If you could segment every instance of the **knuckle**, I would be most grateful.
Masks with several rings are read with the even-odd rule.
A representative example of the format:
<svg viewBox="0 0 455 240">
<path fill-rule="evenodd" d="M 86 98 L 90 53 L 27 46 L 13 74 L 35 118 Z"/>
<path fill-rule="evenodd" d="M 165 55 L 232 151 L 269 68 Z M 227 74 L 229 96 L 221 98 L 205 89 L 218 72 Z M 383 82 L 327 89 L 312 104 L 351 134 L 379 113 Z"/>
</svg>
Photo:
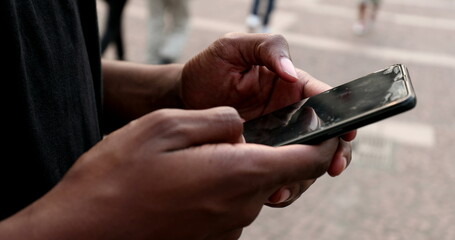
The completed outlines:
<svg viewBox="0 0 455 240">
<path fill-rule="evenodd" d="M 272 34 L 268 34 L 270 41 L 279 42 L 286 44 L 287 44 L 287 40 L 285 38 L 282 34 L 278 34 L 274 33 Z"/>
<path fill-rule="evenodd" d="M 282 47 L 284 46 L 287 50 L 288 46 L 288 43 L 284 36 L 280 34 L 268 34 L 266 39 L 263 43 L 263 46 L 268 48 L 272 46 L 278 46 Z"/>
<path fill-rule="evenodd" d="M 177 114 L 176 110 L 164 109 L 153 112 L 150 116 L 151 119 L 150 124 L 151 131 L 155 133 L 155 134 L 166 135 L 187 134 L 187 131 L 181 121 Z"/>
<path fill-rule="evenodd" d="M 213 44 L 208 47 L 208 53 L 212 55 L 216 58 L 223 59 L 226 55 L 229 44 L 228 43 L 225 39 L 219 38 L 221 39 L 216 40 Z"/>
<path fill-rule="evenodd" d="M 154 112 L 150 115 L 150 118 L 154 120 L 152 120 L 153 125 L 169 124 L 173 124 L 172 120 L 174 119 L 175 115 L 173 112 L 173 110 L 165 109 L 161 109 Z"/>
<path fill-rule="evenodd" d="M 227 33 L 222 36 L 215 41 L 213 45 L 224 46 L 228 44 L 232 44 L 232 42 L 239 38 L 241 36 L 240 33 L 232 32 L 231 33 Z"/>
<path fill-rule="evenodd" d="M 234 108 L 228 107 L 218 107 L 216 111 L 216 120 L 217 118 L 226 130 L 227 128 L 227 134 L 230 136 L 238 138 L 239 133 L 240 135 L 243 130 L 243 121 L 236 110 Z"/>
<path fill-rule="evenodd" d="M 164 127 L 163 131 L 166 137 L 173 138 L 181 138 L 186 139 L 190 137 L 191 136 L 191 132 L 187 125 L 185 124 L 180 123 L 174 120 L 169 120 L 163 125 Z"/>
<path fill-rule="evenodd" d="M 235 39 L 237 38 L 245 35 L 244 33 L 236 32 L 230 32 L 225 34 L 220 38 L 223 39 Z"/>
<path fill-rule="evenodd" d="M 211 44 L 208 49 L 212 54 L 218 58 L 223 59 L 230 55 L 228 54 L 231 52 L 235 49 L 236 49 L 236 44 L 238 43 L 238 39 L 244 36 L 244 34 L 236 32 L 232 32 L 230 33 L 226 33 Z"/>
<path fill-rule="evenodd" d="M 231 107 L 227 107 L 223 106 L 225 107 L 219 107 L 215 109 L 217 117 L 217 118 L 227 122 L 232 122 L 233 124 L 237 124 L 242 123 L 242 120 L 236 109 L 235 109 Z"/>
<path fill-rule="evenodd" d="M 278 34 L 268 34 L 266 38 L 259 44 L 258 45 L 256 49 L 257 53 L 258 56 L 262 56 L 264 58 L 270 57 L 275 58 L 285 57 L 290 58 L 289 53 L 289 46 L 287 41 L 282 35 Z"/>
</svg>

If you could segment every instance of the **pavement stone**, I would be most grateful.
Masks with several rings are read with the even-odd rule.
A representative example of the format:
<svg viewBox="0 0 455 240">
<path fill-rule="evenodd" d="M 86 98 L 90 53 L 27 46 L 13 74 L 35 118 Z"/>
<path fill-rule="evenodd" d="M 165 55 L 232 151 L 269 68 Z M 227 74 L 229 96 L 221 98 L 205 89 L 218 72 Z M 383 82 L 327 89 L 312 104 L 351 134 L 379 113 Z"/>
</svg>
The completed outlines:
<svg viewBox="0 0 455 240">
<path fill-rule="evenodd" d="M 272 30 L 288 38 L 294 64 L 318 78 L 335 86 L 368 73 L 398 62 L 408 66 L 418 98 L 417 108 L 409 112 L 359 130 L 359 135 L 354 144 L 354 159 L 347 171 L 341 176 L 334 178 L 323 176 L 295 204 L 283 209 L 274 209 L 265 207 L 253 224 L 245 229 L 241 239 L 285 239 L 289 240 L 306 239 L 362 239 L 399 240 L 403 239 L 424 240 L 455 240 L 455 147 L 455 80 L 455 0 L 384 0 L 374 30 L 363 37 L 356 36 L 350 31 L 355 19 L 355 8 L 357 0 L 285 0 L 278 1 L 272 20 Z M 244 23 L 250 4 L 247 0 L 218 1 L 214 0 L 191 0 L 191 30 L 187 45 L 179 62 L 185 62 L 223 34 L 232 31 L 247 31 Z M 126 48 L 126 58 L 131 61 L 144 62 L 146 39 L 146 0 L 130 0 L 125 11 L 124 25 Z M 104 1 L 97 1 L 101 31 L 106 14 Z M 113 59 L 112 48 L 104 56 Z"/>
</svg>

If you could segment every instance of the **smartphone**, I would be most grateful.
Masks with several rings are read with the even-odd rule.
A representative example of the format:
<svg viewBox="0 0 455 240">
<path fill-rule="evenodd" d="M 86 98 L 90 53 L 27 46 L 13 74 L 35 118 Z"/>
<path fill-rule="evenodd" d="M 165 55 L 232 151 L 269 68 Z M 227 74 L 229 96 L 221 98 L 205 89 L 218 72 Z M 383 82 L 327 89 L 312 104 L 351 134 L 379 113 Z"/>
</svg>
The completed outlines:
<svg viewBox="0 0 455 240">
<path fill-rule="evenodd" d="M 316 144 L 327 139 L 341 135 L 364 126 L 409 110 L 416 106 L 416 97 L 407 68 L 401 64 L 395 64 L 321 93 L 262 116 L 245 122 L 243 133 L 247 143 L 255 143 L 273 146 L 279 146 L 291 144 Z"/>
</svg>

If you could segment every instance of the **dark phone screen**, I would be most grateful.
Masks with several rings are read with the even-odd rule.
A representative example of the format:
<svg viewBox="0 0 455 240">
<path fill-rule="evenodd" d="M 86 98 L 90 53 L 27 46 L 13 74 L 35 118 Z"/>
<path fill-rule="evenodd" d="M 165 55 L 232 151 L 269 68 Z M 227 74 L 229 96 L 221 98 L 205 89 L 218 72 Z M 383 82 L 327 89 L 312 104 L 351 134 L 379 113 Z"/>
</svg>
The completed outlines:
<svg viewBox="0 0 455 240">
<path fill-rule="evenodd" d="M 392 103 L 408 96 L 408 92 L 401 67 L 398 65 L 394 65 L 388 68 L 368 75 L 309 98 L 305 99 L 281 109 L 244 123 L 244 135 L 246 142 L 263 144 L 273 146 L 284 145 L 297 139 L 302 138 L 306 134 L 325 129 L 333 125 L 363 114 Z"/>
</svg>

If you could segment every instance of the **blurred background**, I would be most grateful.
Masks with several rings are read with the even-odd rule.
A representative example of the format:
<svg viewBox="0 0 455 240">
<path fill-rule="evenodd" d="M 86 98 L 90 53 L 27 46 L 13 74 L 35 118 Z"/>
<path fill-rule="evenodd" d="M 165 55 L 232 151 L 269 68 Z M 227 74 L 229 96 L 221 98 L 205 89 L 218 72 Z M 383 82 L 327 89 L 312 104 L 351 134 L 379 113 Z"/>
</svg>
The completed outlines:
<svg viewBox="0 0 455 240">
<path fill-rule="evenodd" d="M 262 15 L 267 12 L 267 1 L 262 2 L 256 18 L 251 12 L 253 2 L 249 0 L 186 0 L 188 13 L 184 33 L 180 33 L 180 51 L 174 59 L 162 58 L 163 61 L 184 63 L 226 32 L 268 32 L 282 34 L 288 40 L 294 64 L 321 80 L 335 86 L 396 63 L 403 63 L 408 67 L 417 95 L 417 107 L 411 111 L 360 129 L 358 137 L 354 144 L 354 158 L 348 170 L 338 177 L 322 176 L 295 204 L 283 209 L 273 209 L 265 207 L 255 222 L 244 231 L 241 239 L 253 240 L 284 239 L 288 240 L 315 239 L 376 239 L 451 240 L 455 238 L 455 0 L 382 0 L 374 21 L 370 16 L 372 8 L 367 8 L 367 19 L 359 29 L 359 0 L 275 0 L 267 26 L 262 26 Z M 128 0 L 124 7 L 121 21 L 124 52 L 123 59 L 136 62 L 149 62 L 149 51 L 153 36 L 161 36 L 160 32 L 150 29 L 152 10 L 148 0 Z M 106 32 L 109 6 L 105 0 L 97 0 L 101 36 Z M 110 44 L 104 53 L 104 58 L 117 58 L 115 44 Z M 167 15 L 166 21 L 173 18 Z"/>
</svg>

